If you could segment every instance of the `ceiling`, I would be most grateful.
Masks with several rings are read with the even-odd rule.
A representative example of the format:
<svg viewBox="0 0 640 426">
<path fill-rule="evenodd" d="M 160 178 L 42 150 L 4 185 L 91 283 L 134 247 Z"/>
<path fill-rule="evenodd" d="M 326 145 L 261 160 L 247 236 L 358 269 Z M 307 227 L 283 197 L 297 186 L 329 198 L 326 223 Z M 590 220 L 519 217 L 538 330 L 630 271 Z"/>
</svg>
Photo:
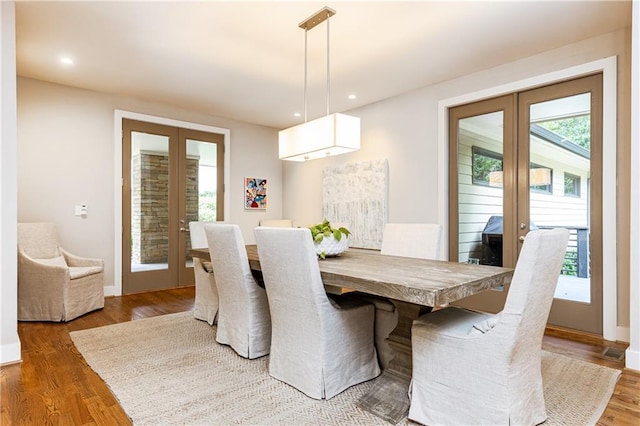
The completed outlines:
<svg viewBox="0 0 640 426">
<path fill-rule="evenodd" d="M 293 113 L 304 113 L 304 31 L 297 25 L 326 5 L 338 12 L 330 21 L 330 112 L 342 112 L 422 87 L 499 65 L 631 25 L 631 1 L 597 1 L 461 1 L 392 1 L 320 2 L 288 1 L 124 2 L 102 1 L 50 2 L 16 1 L 17 73 L 21 76 L 86 89 L 138 98 L 207 114 L 278 128 L 284 128 L 304 121 Z M 326 23 L 308 31 L 308 119 L 326 115 L 326 48 L 327 44 Z M 73 58 L 74 65 L 59 64 L 61 54 Z"/>
</svg>

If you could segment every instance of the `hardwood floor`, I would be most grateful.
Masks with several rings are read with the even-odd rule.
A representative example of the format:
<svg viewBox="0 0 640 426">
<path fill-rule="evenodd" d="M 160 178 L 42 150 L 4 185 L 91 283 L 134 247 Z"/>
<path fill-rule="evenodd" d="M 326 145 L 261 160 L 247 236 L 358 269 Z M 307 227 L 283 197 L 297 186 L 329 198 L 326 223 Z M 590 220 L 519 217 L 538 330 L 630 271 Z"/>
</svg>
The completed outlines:
<svg viewBox="0 0 640 426">
<path fill-rule="evenodd" d="M 142 318 L 189 310 L 193 308 L 194 287 L 107 298 L 104 309 L 83 316 L 68 323 L 19 322 L 18 329 L 22 345 L 23 363 L 0 367 L 0 388 L 1 408 L 0 425 L 130 425 L 130 421 L 101 379 L 87 366 L 70 339 L 69 332 Z M 623 368 L 624 362 L 601 357 L 606 346 L 625 349 L 626 345 L 603 341 L 590 335 L 571 333 L 557 329 L 548 329 L 543 342 L 544 349 L 624 371 L 615 389 L 614 394 L 598 424 L 603 425 L 640 425 L 640 374 Z"/>
</svg>

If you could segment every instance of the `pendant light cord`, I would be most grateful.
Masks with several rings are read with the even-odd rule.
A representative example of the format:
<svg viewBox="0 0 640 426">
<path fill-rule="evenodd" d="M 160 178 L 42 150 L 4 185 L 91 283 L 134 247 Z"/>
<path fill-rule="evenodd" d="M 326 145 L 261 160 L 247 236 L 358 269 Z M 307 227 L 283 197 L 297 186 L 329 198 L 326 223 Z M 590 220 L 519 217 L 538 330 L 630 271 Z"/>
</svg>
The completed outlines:
<svg viewBox="0 0 640 426">
<path fill-rule="evenodd" d="M 304 51 L 305 60 L 304 67 L 304 121 L 306 124 L 307 120 L 307 39 L 308 29 L 305 28 Z"/>
<path fill-rule="evenodd" d="M 300 24 L 299 27 L 304 28 L 305 32 L 304 47 L 304 91 L 303 97 L 304 105 L 304 122 L 308 122 L 308 60 L 308 33 L 309 29 L 314 27 L 319 23 L 323 21 L 322 16 L 322 10 L 318 14 L 310 18 L 306 21 Z M 327 47 L 326 70 L 326 115 L 329 116 L 330 112 L 330 19 L 333 14 L 335 14 L 335 11 L 325 7 L 326 12 L 327 32 Z"/>
<path fill-rule="evenodd" d="M 331 15 L 327 12 L 327 73 L 327 86 L 326 115 L 329 116 L 330 106 L 330 19 Z"/>
</svg>

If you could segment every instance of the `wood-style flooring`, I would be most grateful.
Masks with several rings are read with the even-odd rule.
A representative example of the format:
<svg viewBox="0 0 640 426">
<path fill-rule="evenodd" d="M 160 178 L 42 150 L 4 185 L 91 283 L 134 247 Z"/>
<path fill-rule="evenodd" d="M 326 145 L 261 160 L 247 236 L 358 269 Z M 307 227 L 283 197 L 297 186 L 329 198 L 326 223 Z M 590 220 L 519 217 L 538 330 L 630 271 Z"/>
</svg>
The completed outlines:
<svg viewBox="0 0 640 426">
<path fill-rule="evenodd" d="M 68 323 L 30 322 L 19 322 L 18 327 L 22 348 L 22 363 L 0 367 L 0 398 L 1 407 L 0 424 L 5 426 L 14 425 L 130 425 L 130 421 L 102 380 L 87 366 L 70 339 L 68 332 L 149 317 L 192 310 L 194 300 L 194 287 L 106 298 L 104 309 L 87 314 Z M 624 349 L 626 345 L 607 342 L 589 335 L 572 333 L 557 329 L 548 329 L 543 342 L 544 349 L 624 371 L 615 389 L 614 394 L 598 424 L 603 425 L 627 425 L 640 426 L 640 373 L 624 369 L 624 362 L 601 357 L 603 350 L 608 346 Z"/>
</svg>

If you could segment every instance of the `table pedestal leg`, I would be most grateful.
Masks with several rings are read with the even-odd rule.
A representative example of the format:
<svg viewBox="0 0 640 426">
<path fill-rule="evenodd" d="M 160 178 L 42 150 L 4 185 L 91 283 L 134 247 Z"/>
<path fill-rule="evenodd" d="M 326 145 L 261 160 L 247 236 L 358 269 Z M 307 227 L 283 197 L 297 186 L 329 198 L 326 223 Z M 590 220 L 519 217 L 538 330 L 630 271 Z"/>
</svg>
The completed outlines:
<svg viewBox="0 0 640 426">
<path fill-rule="evenodd" d="M 425 313 L 429 312 L 431 308 L 396 300 L 391 300 L 398 313 L 398 323 L 387 339 L 388 343 L 394 350 L 395 356 L 391 361 L 388 368 L 374 381 L 370 390 L 359 399 L 357 406 L 396 425 L 407 415 L 409 407 L 408 389 L 411 376 L 412 355 L 411 350 L 411 327 L 414 319 Z"/>
</svg>

